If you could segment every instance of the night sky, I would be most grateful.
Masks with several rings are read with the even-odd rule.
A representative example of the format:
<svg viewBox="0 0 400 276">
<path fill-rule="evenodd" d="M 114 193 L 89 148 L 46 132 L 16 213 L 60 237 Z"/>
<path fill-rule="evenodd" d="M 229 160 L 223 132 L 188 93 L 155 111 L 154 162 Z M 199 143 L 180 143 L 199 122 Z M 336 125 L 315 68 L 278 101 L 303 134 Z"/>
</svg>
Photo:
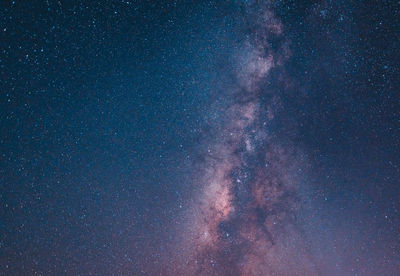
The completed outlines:
<svg viewBox="0 0 400 276">
<path fill-rule="evenodd" d="M 394 275 L 400 274 L 400 1 L 287 1 L 230 0 L 226 1 L 141 1 L 137 0 L 93 1 L 7 1 L 0 3 L 0 275 Z"/>
</svg>

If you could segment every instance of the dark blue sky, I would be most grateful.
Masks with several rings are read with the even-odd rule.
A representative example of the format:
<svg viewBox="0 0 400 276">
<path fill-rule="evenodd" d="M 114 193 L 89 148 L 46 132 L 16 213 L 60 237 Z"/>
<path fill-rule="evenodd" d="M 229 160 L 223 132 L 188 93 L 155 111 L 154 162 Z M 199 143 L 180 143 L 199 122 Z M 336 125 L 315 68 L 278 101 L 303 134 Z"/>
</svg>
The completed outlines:
<svg viewBox="0 0 400 276">
<path fill-rule="evenodd" d="M 292 265 L 298 267 L 297 273 L 321 273 L 325 275 L 391 275 L 400 270 L 400 185 L 400 53 L 400 6 L 394 1 L 367 2 L 351 1 L 240 1 L 49 1 L 6 1 L 0 4 L 0 147 L 0 274 L 13 275 L 182 275 L 256 275 L 260 271 L 292 276 Z M 214 241 L 188 253 L 199 232 L 197 220 L 205 222 Z M 243 231 L 269 232 L 270 238 L 244 239 Z M 288 232 L 273 230 L 269 225 L 271 217 Z M 265 257 L 249 262 L 248 251 Z M 289 240 L 292 246 L 283 253 L 280 245 Z M 268 260 L 286 260 L 277 266 L 267 265 Z M 269 254 L 251 251 L 265 245 Z M 260 202 L 258 195 L 265 192 L 267 202 Z M 226 197 L 226 206 L 217 201 Z M 219 218 L 228 209 L 229 216 Z"/>
</svg>

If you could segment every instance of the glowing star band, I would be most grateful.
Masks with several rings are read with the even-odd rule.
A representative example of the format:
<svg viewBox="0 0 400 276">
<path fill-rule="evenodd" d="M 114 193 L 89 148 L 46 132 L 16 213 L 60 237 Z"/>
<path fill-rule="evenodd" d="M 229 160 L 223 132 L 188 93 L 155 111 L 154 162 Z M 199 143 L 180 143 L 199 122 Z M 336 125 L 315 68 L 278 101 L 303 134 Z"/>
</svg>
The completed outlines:
<svg viewBox="0 0 400 276">
<path fill-rule="evenodd" d="M 261 85 L 269 76 L 271 70 L 282 65 L 287 58 L 288 52 L 285 41 L 281 42 L 280 47 L 273 49 L 270 43 L 271 39 L 279 38 L 283 32 L 283 26 L 270 11 L 258 6 L 249 8 L 258 11 L 247 15 L 255 22 L 250 22 L 248 37 L 237 55 L 237 68 L 236 77 L 238 85 L 232 92 L 231 104 L 225 110 L 225 114 L 228 119 L 222 126 L 218 126 L 222 134 L 213 148 L 205 157 L 202 193 L 199 199 L 193 206 L 194 211 L 189 224 L 190 230 L 188 234 L 190 238 L 185 240 L 186 252 L 186 263 L 181 273 L 188 275 L 267 275 L 290 273 L 292 267 L 284 261 L 291 259 L 289 247 L 296 246 L 298 235 L 294 232 L 289 234 L 291 244 L 285 244 L 283 237 L 285 232 L 292 231 L 291 223 L 296 207 L 296 186 L 291 167 L 295 161 L 289 149 L 281 147 L 268 133 L 268 123 L 275 117 L 274 112 L 278 95 L 272 95 Z M 313 274 L 312 268 L 304 265 L 293 269 Z M 266 97 L 272 100 L 265 103 Z"/>
</svg>

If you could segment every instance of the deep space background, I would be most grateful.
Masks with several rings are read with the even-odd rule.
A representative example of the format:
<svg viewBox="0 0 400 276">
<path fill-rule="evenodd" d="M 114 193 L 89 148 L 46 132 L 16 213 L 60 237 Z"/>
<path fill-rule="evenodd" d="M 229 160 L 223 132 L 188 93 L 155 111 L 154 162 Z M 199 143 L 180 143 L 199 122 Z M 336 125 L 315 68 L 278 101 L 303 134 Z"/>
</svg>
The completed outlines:
<svg viewBox="0 0 400 276">
<path fill-rule="evenodd" d="M 0 275 L 400 275 L 400 3 L 396 1 L 230 1 L 50 1 L 0 1 Z"/>
</svg>

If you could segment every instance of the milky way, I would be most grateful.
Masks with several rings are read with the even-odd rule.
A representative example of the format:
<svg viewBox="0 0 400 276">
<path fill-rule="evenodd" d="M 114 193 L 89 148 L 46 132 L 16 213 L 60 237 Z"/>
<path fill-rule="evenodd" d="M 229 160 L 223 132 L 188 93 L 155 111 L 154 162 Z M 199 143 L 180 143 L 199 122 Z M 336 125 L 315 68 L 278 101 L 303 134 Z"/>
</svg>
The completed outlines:
<svg viewBox="0 0 400 276">
<path fill-rule="evenodd" d="M 247 30 L 246 36 L 234 56 L 234 84 L 224 96 L 224 106 L 217 110 L 226 119 L 214 125 L 217 135 L 215 143 L 207 145 L 208 149 L 200 166 L 203 175 L 200 179 L 201 193 L 192 206 L 193 210 L 188 220 L 184 243 L 187 264 L 180 273 L 202 275 L 263 275 L 303 273 L 311 274 L 317 271 L 301 241 L 301 234 L 296 222 L 296 214 L 300 200 L 298 192 L 302 167 L 301 157 L 292 143 L 271 131 L 272 121 L 280 119 L 280 96 L 278 92 L 267 87 L 273 70 L 275 77 L 283 77 L 279 84 L 284 87 L 287 82 L 284 71 L 285 61 L 290 55 L 288 44 L 284 37 L 284 28 L 266 4 L 253 4 L 246 6 L 245 17 Z"/>
<path fill-rule="evenodd" d="M 72 275 L 217 276 L 368 275 L 400 275 L 400 57 L 400 1 L 371 1 L 325 0 L 311 1 L 269 0 L 143 1 L 139 0 L 69 1 L 14 1 L 1 1 L 0 16 L 0 251 L 0 275 Z"/>
</svg>

